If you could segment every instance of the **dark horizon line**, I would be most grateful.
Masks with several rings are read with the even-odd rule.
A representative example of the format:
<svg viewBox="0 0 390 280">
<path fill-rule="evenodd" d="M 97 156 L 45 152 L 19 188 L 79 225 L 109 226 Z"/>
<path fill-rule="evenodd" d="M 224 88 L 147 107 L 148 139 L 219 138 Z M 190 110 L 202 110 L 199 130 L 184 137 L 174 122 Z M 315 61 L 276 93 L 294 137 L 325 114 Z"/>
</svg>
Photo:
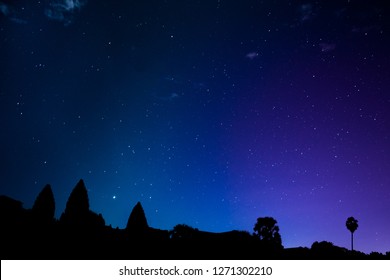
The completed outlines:
<svg viewBox="0 0 390 280">
<path fill-rule="evenodd" d="M 234 229 L 225 231 L 215 231 L 201 230 L 197 228 L 187 224 L 183 223 L 177 223 L 173 228 L 169 229 L 165 229 L 152 227 L 147 224 L 148 228 L 153 229 L 169 232 L 173 231 L 175 226 L 182 225 L 187 226 L 193 229 L 202 233 L 209 234 L 216 234 L 214 235 L 222 234 L 226 234 L 234 232 L 243 232 L 253 236 L 255 235 L 254 231 L 251 232 L 247 230 L 238 229 Z M 81 185 L 85 188 L 88 201 L 88 210 L 102 217 L 104 222 L 104 226 L 113 229 L 117 230 L 126 231 L 127 227 L 112 226 L 112 224 L 107 224 L 102 213 L 97 213 L 89 209 L 89 202 L 88 191 L 85 185 L 84 179 L 80 178 L 73 190 L 79 185 Z M 0 197 L 6 197 L 13 200 L 18 203 L 19 203 L 22 208 L 27 211 L 31 211 L 34 205 L 30 208 L 23 208 L 23 202 L 15 199 L 6 195 L 0 195 Z M 55 222 L 60 222 L 61 216 L 65 213 L 67 204 L 66 202 L 65 207 L 62 213 L 58 216 L 54 214 L 53 218 Z M 299 246 L 295 247 L 289 247 L 284 249 L 308 248 L 310 248 L 305 246 Z M 49 187 L 52 193 L 51 183 L 47 183 L 43 188 L 41 192 L 46 188 Z M 390 252 L 390 250 L 388 251 L 385 250 L 381 252 L 371 251 L 371 253 L 376 253 L 385 254 Z M 143 212 L 142 204 L 139 200 L 136 205 L 140 204 Z M 348 250 L 350 249 L 344 247 L 340 247 Z M 366 254 L 370 254 L 359 251 L 356 251 Z M 57 212 L 55 206 L 54 207 L 54 211 Z M 334 242 L 330 242 L 332 246 Z M 324 240 L 323 242 L 329 242 Z M 71 195 L 73 191 L 69 194 Z M 36 197 L 38 198 L 40 194 Z M 333 245 L 335 246 L 338 247 L 340 246 Z M 319 241 L 315 241 L 314 243 Z M 68 200 L 69 202 L 69 197 Z"/>
</svg>

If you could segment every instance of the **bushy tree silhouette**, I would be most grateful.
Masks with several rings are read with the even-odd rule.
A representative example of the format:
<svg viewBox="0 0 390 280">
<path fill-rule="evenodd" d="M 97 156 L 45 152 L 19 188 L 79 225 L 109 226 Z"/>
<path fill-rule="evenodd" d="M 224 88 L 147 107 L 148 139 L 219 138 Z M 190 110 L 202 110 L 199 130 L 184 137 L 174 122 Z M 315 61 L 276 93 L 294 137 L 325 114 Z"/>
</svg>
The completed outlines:
<svg viewBox="0 0 390 280">
<path fill-rule="evenodd" d="M 196 238 L 196 234 L 200 231 L 197 229 L 192 227 L 185 224 L 178 224 L 169 232 L 171 240 L 187 240 Z"/>
<path fill-rule="evenodd" d="M 35 201 L 31 210 L 32 213 L 35 220 L 41 224 L 48 224 L 52 223 L 54 219 L 55 209 L 55 202 L 53 193 L 50 185 L 48 184 L 47 184 L 38 195 Z"/>
<path fill-rule="evenodd" d="M 140 202 L 138 202 L 134 207 L 128 219 L 126 230 L 131 231 L 144 231 L 148 229 L 149 228 L 143 208 Z"/>
<path fill-rule="evenodd" d="M 258 237 L 262 243 L 268 247 L 272 247 L 281 248 L 282 246 L 282 242 L 281 237 L 279 233 L 279 227 L 277 226 L 277 222 L 274 218 L 270 217 L 261 217 L 259 218 L 258 218 L 256 223 L 254 227 L 254 235 Z"/>
<path fill-rule="evenodd" d="M 335 246 L 332 242 L 324 241 L 319 242 L 317 241 L 312 244 L 311 249 L 312 254 L 313 254 L 315 259 L 333 259 L 338 257 L 344 256 L 346 249 L 344 249 L 340 247 Z"/>
<path fill-rule="evenodd" d="M 347 218 L 346 222 L 346 226 L 347 228 L 351 233 L 351 248 L 352 252 L 354 250 L 353 245 L 353 240 L 354 232 L 357 230 L 358 226 L 358 222 L 355 218 L 351 216 L 352 217 Z"/>
</svg>

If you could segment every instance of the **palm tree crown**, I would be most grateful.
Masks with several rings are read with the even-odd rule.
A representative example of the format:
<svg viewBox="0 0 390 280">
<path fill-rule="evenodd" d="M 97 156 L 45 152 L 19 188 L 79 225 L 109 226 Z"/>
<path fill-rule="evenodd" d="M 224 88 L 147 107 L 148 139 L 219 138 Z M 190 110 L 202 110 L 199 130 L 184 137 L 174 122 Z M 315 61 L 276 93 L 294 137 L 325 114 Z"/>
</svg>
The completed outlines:
<svg viewBox="0 0 390 280">
<path fill-rule="evenodd" d="M 358 221 L 353 217 L 349 217 L 346 222 L 346 226 L 348 230 L 352 233 L 353 233 L 357 230 L 358 226 Z"/>
</svg>

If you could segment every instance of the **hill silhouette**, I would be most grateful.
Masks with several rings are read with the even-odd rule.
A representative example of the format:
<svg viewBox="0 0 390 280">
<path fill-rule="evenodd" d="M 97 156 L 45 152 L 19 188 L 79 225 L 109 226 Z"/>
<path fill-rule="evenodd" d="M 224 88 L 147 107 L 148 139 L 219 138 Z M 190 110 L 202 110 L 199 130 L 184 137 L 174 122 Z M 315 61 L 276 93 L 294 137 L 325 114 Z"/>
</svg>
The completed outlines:
<svg viewBox="0 0 390 280">
<path fill-rule="evenodd" d="M 54 218 L 55 208 L 54 196 L 50 185 L 46 185 L 38 195 L 31 210 L 23 208 L 22 202 L 0 194 L 0 223 L 1 227 L 0 248 L 1 259 L 150 259 L 292 259 L 300 260 L 311 259 L 390 259 L 390 252 L 383 254 L 376 252 L 368 254 L 336 246 L 327 241 L 314 242 L 311 247 L 284 248 L 276 220 L 271 217 L 258 217 L 253 233 L 237 230 L 215 233 L 200 230 L 184 224 L 178 224 L 171 230 L 165 230 L 154 228 L 148 225 L 147 219 L 141 203 L 136 204 L 129 216 L 126 229 L 113 228 L 106 225 L 103 216 L 90 210 L 88 194 L 83 180 L 79 180 L 69 197 L 64 211 L 58 220 Z"/>
</svg>

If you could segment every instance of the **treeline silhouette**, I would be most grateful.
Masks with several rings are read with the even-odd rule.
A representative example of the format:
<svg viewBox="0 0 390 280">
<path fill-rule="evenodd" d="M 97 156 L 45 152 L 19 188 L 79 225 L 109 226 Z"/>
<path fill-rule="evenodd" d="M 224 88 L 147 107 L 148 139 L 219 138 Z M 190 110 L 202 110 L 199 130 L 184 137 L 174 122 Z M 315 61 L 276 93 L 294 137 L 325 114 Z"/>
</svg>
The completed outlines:
<svg viewBox="0 0 390 280">
<path fill-rule="evenodd" d="M 81 179 L 71 192 L 64 211 L 58 220 L 55 216 L 55 199 L 50 185 L 46 185 L 38 195 L 31 209 L 24 209 L 22 203 L 4 195 L 0 196 L 0 222 L 1 228 L 0 251 L 1 259 L 154 259 L 305 259 L 390 259 L 390 252 L 383 254 L 375 252 L 368 254 L 335 246 L 330 242 L 325 241 L 313 243 L 311 247 L 283 248 L 282 240 L 276 220 L 271 217 L 262 217 L 258 218 L 252 234 L 246 231 L 233 230 L 228 232 L 216 233 L 202 231 L 184 224 L 178 224 L 171 230 L 157 229 L 149 226 L 142 206 L 140 202 L 135 205 L 128 219 L 127 225 L 125 229 L 114 228 L 106 225 L 103 216 L 90 210 L 88 194 L 84 183 Z"/>
</svg>

